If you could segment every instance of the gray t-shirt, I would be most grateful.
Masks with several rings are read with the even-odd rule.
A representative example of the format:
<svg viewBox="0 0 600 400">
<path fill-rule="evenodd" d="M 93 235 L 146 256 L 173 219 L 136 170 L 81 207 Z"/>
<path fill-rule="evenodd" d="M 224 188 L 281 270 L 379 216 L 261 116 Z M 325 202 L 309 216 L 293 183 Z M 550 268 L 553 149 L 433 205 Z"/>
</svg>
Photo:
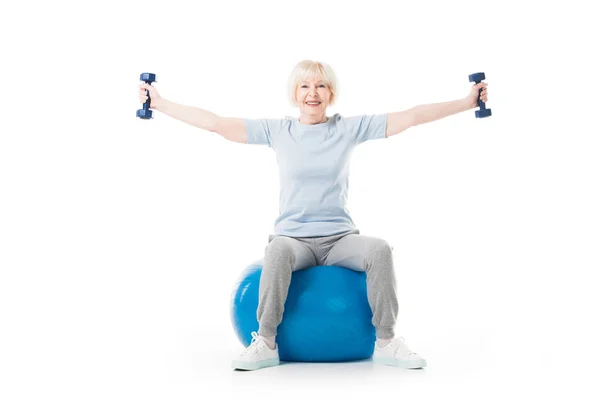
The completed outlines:
<svg viewBox="0 0 600 400">
<path fill-rule="evenodd" d="M 273 234 L 295 237 L 304 237 L 327 236 L 350 231 L 356 228 L 346 207 L 348 192 L 349 160 L 355 146 L 368 140 L 385 138 L 387 114 L 365 115 L 346 117 L 335 114 L 325 122 L 317 124 L 301 124 L 295 117 L 286 117 L 282 119 L 245 119 L 248 144 L 267 145 L 275 151 L 279 168 L 280 186 L 280 215 L 275 221 Z"/>
</svg>

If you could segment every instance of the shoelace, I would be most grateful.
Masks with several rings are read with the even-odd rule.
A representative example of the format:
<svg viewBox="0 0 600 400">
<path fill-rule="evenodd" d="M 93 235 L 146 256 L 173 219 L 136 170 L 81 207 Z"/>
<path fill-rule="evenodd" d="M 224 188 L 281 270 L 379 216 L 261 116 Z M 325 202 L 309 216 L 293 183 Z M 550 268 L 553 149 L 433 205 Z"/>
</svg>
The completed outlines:
<svg viewBox="0 0 600 400">
<path fill-rule="evenodd" d="M 404 344 L 405 339 L 403 337 L 399 337 L 398 339 L 397 337 L 398 344 L 396 347 L 395 354 L 397 354 L 400 352 L 401 355 L 410 356 L 410 355 L 414 355 L 418 354 L 413 352 Z"/>
<path fill-rule="evenodd" d="M 258 352 L 260 342 L 258 341 L 259 337 L 258 333 L 257 332 L 253 332 L 251 333 L 252 339 L 250 345 L 244 350 L 244 354 L 249 354 Z"/>
</svg>

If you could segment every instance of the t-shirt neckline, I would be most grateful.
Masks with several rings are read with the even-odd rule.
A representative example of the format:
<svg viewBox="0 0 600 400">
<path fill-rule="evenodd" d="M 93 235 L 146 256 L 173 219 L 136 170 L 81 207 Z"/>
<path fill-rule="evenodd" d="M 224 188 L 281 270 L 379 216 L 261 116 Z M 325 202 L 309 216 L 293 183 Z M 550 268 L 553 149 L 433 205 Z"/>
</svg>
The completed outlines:
<svg viewBox="0 0 600 400">
<path fill-rule="evenodd" d="M 332 123 L 334 119 L 334 116 L 329 116 L 327 117 L 327 121 L 318 123 L 316 124 L 306 124 L 300 123 L 299 119 L 298 117 L 294 117 L 293 119 L 298 127 L 300 127 L 304 129 L 319 128 L 325 126 L 326 126 Z"/>
</svg>

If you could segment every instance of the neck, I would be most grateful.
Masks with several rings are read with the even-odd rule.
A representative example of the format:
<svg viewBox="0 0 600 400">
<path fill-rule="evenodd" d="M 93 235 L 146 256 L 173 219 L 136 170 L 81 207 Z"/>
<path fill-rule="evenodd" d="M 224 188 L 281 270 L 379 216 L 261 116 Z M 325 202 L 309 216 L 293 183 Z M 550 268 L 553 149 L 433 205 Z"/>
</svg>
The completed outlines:
<svg viewBox="0 0 600 400">
<path fill-rule="evenodd" d="M 324 112 L 323 114 L 317 115 L 310 115 L 302 114 L 299 118 L 299 122 L 302 124 L 317 124 L 327 122 L 328 119 Z"/>
</svg>

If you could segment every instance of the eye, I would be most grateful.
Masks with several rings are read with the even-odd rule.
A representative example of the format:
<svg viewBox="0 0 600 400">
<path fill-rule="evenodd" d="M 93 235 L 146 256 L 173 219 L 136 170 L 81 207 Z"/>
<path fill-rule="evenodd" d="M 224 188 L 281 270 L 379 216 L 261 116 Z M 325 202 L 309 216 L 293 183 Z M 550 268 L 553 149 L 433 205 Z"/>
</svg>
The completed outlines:
<svg viewBox="0 0 600 400">
<path fill-rule="evenodd" d="M 320 84 L 320 87 L 324 87 L 326 86 L 322 84 L 321 86 Z"/>
</svg>

